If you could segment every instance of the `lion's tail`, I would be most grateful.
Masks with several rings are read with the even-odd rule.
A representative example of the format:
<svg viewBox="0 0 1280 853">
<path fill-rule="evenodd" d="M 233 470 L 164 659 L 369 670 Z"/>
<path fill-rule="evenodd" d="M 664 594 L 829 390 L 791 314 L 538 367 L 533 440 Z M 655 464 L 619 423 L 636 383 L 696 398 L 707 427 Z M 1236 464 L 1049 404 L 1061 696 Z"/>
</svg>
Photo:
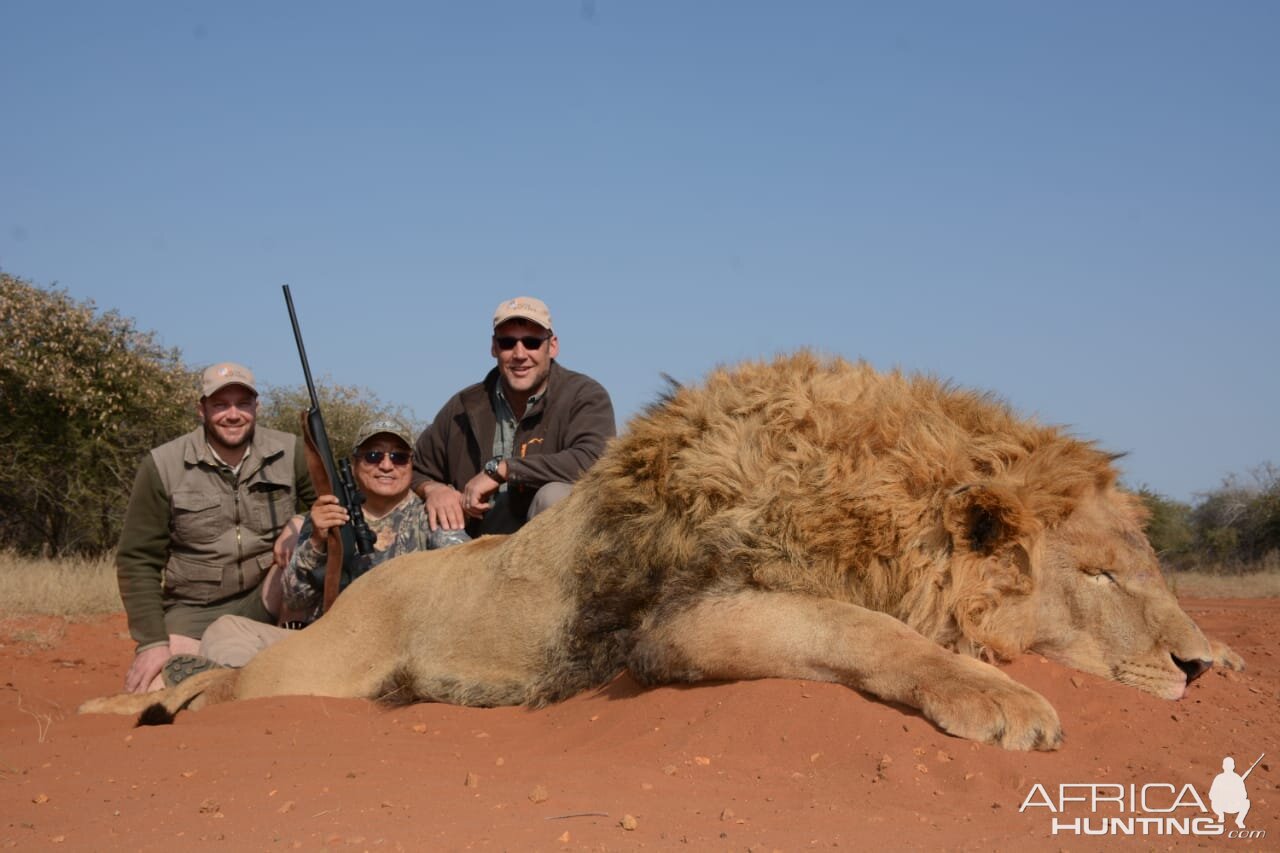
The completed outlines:
<svg viewBox="0 0 1280 853">
<path fill-rule="evenodd" d="M 234 689 L 239 677 L 239 669 L 217 668 L 198 673 L 161 692 L 151 693 L 126 693 L 88 700 L 79 707 L 78 713 L 140 714 L 137 726 L 170 724 L 179 712 L 188 708 L 196 709 L 205 705 L 228 701 L 234 698 Z"/>
</svg>

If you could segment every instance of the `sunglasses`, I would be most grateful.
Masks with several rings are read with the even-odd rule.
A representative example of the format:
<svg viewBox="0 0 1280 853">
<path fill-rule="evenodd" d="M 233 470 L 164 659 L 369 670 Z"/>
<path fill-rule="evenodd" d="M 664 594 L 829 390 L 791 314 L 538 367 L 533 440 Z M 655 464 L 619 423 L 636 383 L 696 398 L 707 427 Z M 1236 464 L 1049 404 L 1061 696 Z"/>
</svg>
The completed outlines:
<svg viewBox="0 0 1280 853">
<path fill-rule="evenodd" d="M 359 458 L 371 465 L 379 465 L 385 456 L 388 456 L 393 465 L 398 466 L 403 466 L 409 464 L 411 457 L 411 453 L 407 451 L 368 451 L 357 454 Z"/>
<path fill-rule="evenodd" d="M 524 336 L 520 337 L 510 336 L 494 336 L 493 340 L 499 349 L 503 351 L 509 351 L 515 348 L 517 343 L 522 343 L 525 349 L 529 351 L 538 351 L 546 341 L 549 340 L 550 336 Z"/>
</svg>

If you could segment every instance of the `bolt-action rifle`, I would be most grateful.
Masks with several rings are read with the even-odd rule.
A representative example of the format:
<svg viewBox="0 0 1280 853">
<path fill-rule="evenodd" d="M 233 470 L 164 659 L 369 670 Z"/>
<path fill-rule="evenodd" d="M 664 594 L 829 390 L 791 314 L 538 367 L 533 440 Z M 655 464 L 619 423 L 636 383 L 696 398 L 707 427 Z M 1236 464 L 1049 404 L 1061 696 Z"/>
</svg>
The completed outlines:
<svg viewBox="0 0 1280 853">
<path fill-rule="evenodd" d="M 310 398 L 310 409 L 301 416 L 308 466 L 317 494 L 333 494 L 348 513 L 349 522 L 330 532 L 324 581 L 323 610 L 327 611 L 340 591 L 342 577 L 353 577 L 354 563 L 358 556 L 373 553 L 376 536 L 366 522 L 361 508 L 365 498 L 356 485 L 348 457 L 335 460 L 324 424 L 289 286 L 285 284 L 283 290 Z"/>
</svg>

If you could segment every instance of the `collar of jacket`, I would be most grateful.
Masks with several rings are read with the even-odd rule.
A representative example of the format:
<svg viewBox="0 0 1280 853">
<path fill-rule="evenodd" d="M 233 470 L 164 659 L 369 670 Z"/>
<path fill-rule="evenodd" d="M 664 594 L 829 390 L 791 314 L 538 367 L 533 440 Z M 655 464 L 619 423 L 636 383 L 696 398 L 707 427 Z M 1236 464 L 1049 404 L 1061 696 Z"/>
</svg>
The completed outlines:
<svg viewBox="0 0 1280 853">
<path fill-rule="evenodd" d="M 250 442 L 253 453 L 249 454 L 246 465 L 239 470 L 238 479 L 242 481 L 247 479 L 258 471 L 267 463 L 277 458 L 285 452 L 285 448 L 276 441 L 269 431 L 255 425 L 254 435 Z M 200 425 L 190 433 L 183 449 L 183 463 L 192 466 L 203 464 L 219 470 L 224 465 L 211 453 L 204 431 L 204 426 Z"/>
<path fill-rule="evenodd" d="M 500 376 L 499 370 L 496 366 L 486 376 L 480 386 L 473 386 L 469 393 L 464 393 L 463 400 L 464 407 L 474 418 L 477 413 L 485 410 L 489 412 L 488 419 L 494 419 L 492 402 L 495 398 Z M 553 358 L 548 376 L 545 390 L 531 406 L 527 408 L 521 421 L 541 412 L 546 408 L 549 396 L 556 384 L 557 377 L 562 369 Z"/>
</svg>

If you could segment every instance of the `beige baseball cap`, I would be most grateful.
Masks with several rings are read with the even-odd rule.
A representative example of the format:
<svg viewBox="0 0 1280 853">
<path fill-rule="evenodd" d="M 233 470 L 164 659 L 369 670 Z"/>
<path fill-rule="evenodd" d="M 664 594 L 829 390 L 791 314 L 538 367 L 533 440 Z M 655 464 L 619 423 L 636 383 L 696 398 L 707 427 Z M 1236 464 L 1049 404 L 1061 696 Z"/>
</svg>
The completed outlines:
<svg viewBox="0 0 1280 853">
<path fill-rule="evenodd" d="M 247 367 L 233 362 L 224 362 L 210 366 L 203 371 L 201 382 L 201 394 L 202 398 L 210 396 L 225 386 L 232 384 L 241 384 L 257 395 L 257 391 L 253 374 Z"/>
<path fill-rule="evenodd" d="M 494 328 L 512 319 L 525 319 L 543 327 L 549 331 L 552 331 L 552 319 L 547 305 L 542 301 L 533 297 L 521 296 L 502 302 L 495 311 L 493 322 Z"/>
<path fill-rule="evenodd" d="M 361 425 L 356 435 L 352 452 L 356 453 L 364 443 L 377 434 L 387 433 L 401 439 L 411 450 L 415 444 L 409 427 L 399 418 L 388 416 L 380 416 L 368 421 Z"/>
</svg>

